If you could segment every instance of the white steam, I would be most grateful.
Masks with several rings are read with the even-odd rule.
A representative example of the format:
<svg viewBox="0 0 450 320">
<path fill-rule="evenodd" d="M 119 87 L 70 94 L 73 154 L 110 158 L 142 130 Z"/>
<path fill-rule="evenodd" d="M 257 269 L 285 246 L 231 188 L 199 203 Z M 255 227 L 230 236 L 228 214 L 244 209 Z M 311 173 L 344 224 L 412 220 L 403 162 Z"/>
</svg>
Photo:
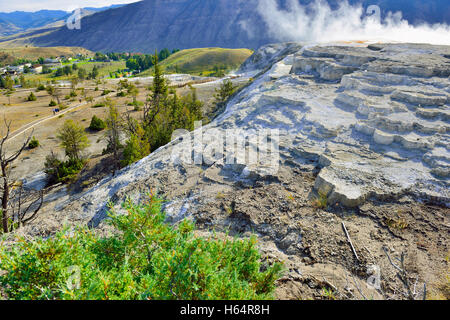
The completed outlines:
<svg viewBox="0 0 450 320">
<path fill-rule="evenodd" d="M 350 5 L 346 0 L 342 1 L 338 9 L 332 10 L 328 4 L 321 0 L 317 0 L 307 7 L 300 5 L 298 0 L 288 0 L 288 10 L 279 9 L 276 0 L 259 0 L 257 10 L 267 24 L 269 35 L 281 41 L 300 41 L 323 42 L 346 41 L 388 41 L 450 45 L 450 26 L 445 24 L 429 25 L 425 24 L 414 26 L 403 20 L 401 12 L 390 13 L 382 20 L 378 6 L 371 6 L 365 11 L 361 5 Z"/>
</svg>

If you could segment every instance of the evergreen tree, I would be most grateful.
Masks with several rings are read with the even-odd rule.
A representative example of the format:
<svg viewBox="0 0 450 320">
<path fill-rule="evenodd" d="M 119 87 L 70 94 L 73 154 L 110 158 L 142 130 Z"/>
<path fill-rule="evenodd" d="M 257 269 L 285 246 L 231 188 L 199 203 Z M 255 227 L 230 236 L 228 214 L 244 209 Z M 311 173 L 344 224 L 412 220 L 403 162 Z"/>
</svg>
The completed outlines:
<svg viewBox="0 0 450 320">
<path fill-rule="evenodd" d="M 37 99 L 37 98 L 32 91 L 28 97 L 27 96 L 27 101 L 36 101 Z"/>
<path fill-rule="evenodd" d="M 78 161 L 82 160 L 82 151 L 90 145 L 87 136 L 83 127 L 77 123 L 72 120 L 67 120 L 59 131 L 57 136 L 60 141 L 61 145 L 65 149 L 66 155 L 71 161 Z"/>
<path fill-rule="evenodd" d="M 159 64 L 159 61 L 157 51 L 155 51 L 155 55 L 153 57 L 154 72 L 153 76 L 154 76 L 152 89 L 153 99 L 156 100 L 159 98 L 167 96 L 168 88 L 166 80 L 164 76 L 161 68 Z"/>
<path fill-rule="evenodd" d="M 86 79 L 87 73 L 86 75 L 86 70 L 82 68 L 79 68 L 78 71 L 78 77 L 81 81 L 82 80 Z"/>
<path fill-rule="evenodd" d="M 107 102 L 108 106 L 108 115 L 106 119 L 107 133 L 106 131 L 107 148 L 104 153 L 110 153 L 113 155 L 114 165 L 114 172 L 119 169 L 119 160 L 120 156 L 119 152 L 122 147 L 119 137 L 120 137 L 120 117 L 119 112 L 116 106 L 111 102 Z"/>
<path fill-rule="evenodd" d="M 138 124 L 137 125 L 134 133 L 132 133 L 126 144 L 125 148 L 123 152 L 123 156 L 122 165 L 125 166 L 129 165 L 141 159 L 150 154 L 151 148 L 148 140 L 146 137 L 146 133 L 144 129 Z"/>
<path fill-rule="evenodd" d="M 219 89 L 216 89 L 216 96 L 215 94 L 216 103 L 221 104 L 225 103 L 231 95 L 233 95 L 236 89 L 236 87 L 232 84 L 231 80 L 227 79 L 228 80 L 224 80 Z"/>
<path fill-rule="evenodd" d="M 99 72 L 97 66 L 94 66 L 92 72 L 90 74 L 90 78 L 93 79 L 97 79 L 98 75 L 99 77 Z"/>
</svg>

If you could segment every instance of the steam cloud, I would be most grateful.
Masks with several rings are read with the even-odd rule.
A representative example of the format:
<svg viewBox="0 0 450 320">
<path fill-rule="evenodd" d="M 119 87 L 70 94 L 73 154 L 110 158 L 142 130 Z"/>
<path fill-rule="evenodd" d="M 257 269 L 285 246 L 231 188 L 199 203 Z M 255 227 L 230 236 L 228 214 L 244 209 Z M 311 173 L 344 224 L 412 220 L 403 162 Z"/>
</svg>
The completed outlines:
<svg viewBox="0 0 450 320">
<path fill-rule="evenodd" d="M 277 0 L 259 0 L 257 10 L 267 24 L 269 35 L 281 41 L 291 41 L 324 42 L 365 40 L 369 41 L 425 43 L 435 44 L 450 45 L 450 25 L 440 24 L 431 25 L 425 24 L 414 26 L 403 19 L 401 12 L 390 13 L 382 20 L 378 7 L 371 6 L 365 11 L 361 5 L 350 5 L 347 0 L 343 0 L 337 10 L 332 10 L 326 1 L 318 0 L 310 4 L 308 8 L 299 4 L 298 0 L 287 0 L 289 10 L 278 9 Z"/>
</svg>

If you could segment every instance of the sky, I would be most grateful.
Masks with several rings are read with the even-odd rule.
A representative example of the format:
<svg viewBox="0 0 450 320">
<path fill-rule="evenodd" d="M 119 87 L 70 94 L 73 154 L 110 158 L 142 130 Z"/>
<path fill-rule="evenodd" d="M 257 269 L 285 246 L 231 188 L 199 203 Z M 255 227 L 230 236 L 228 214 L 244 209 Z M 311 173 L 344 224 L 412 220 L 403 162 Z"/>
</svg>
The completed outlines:
<svg viewBox="0 0 450 320">
<path fill-rule="evenodd" d="M 18 0 L 14 1 L 8 0 L 0 0 L 0 12 L 25 11 L 33 12 L 45 9 L 54 10 L 60 10 L 71 11 L 77 8 L 90 7 L 101 7 L 108 6 L 114 4 L 125 4 L 139 1 L 137 0 Z"/>
</svg>

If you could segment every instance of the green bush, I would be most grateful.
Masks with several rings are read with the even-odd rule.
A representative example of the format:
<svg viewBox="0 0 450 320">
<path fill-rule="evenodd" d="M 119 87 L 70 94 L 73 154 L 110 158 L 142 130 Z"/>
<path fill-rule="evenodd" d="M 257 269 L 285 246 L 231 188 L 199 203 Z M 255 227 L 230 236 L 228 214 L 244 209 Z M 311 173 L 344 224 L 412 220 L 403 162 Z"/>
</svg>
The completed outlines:
<svg viewBox="0 0 450 320">
<path fill-rule="evenodd" d="M 96 131 L 100 131 L 105 129 L 106 127 L 106 126 L 105 122 L 101 119 L 94 115 L 91 120 L 91 122 L 89 128 L 90 129 Z"/>
<path fill-rule="evenodd" d="M 36 91 L 41 91 L 46 90 L 46 87 L 42 84 L 41 84 L 37 87 Z"/>
<path fill-rule="evenodd" d="M 229 240 L 212 237 L 208 239 L 198 237 L 193 234 L 194 224 L 185 220 L 175 227 L 165 223 L 165 215 L 161 210 L 161 201 L 151 196 L 149 201 L 143 205 L 137 206 L 128 201 L 124 206 L 128 214 L 122 215 L 110 212 L 111 223 L 117 231 L 106 237 L 101 237 L 87 229 L 65 230 L 50 238 L 31 241 L 20 239 L 12 248 L 0 247 L 0 270 L 6 271 L 0 278 L 0 283 L 9 299 L 53 300 L 57 299 L 96 300 L 105 299 L 120 300 L 124 299 L 160 300 L 169 299 L 188 300 L 271 299 L 275 282 L 281 272 L 281 264 L 262 267 L 260 254 L 256 248 L 256 239 L 240 240 Z"/>
<path fill-rule="evenodd" d="M 37 98 L 32 91 L 28 97 L 27 96 L 27 101 L 36 101 L 37 99 Z"/>
<path fill-rule="evenodd" d="M 105 103 L 101 102 L 100 102 L 98 103 L 97 103 L 93 106 L 91 107 L 94 108 L 98 108 L 105 107 Z"/>
<path fill-rule="evenodd" d="M 39 147 L 40 144 L 38 140 L 33 136 L 29 143 L 28 148 L 30 149 L 34 149 L 38 147 Z"/>
<path fill-rule="evenodd" d="M 45 171 L 47 178 L 49 184 L 62 183 L 68 183 L 73 181 L 77 178 L 78 174 L 83 168 L 86 162 L 82 160 L 71 160 L 63 161 L 59 160 L 55 154 L 51 153 L 46 159 L 45 166 Z"/>
<path fill-rule="evenodd" d="M 50 107 L 56 106 L 58 104 L 53 100 L 51 100 L 49 104 Z"/>
</svg>

